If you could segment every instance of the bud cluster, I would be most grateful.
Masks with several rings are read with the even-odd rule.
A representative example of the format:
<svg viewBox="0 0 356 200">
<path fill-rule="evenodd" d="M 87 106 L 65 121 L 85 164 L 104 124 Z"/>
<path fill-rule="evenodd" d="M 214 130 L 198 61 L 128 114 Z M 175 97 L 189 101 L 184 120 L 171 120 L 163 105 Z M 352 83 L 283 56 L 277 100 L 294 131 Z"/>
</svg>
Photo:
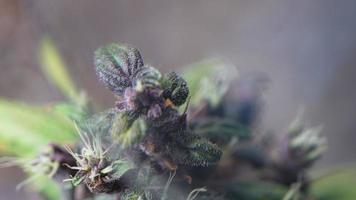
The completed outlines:
<svg viewBox="0 0 356 200">
<path fill-rule="evenodd" d="M 75 122 L 80 140 L 62 148 L 58 145 L 50 144 L 48 149 L 30 161 L 8 160 L 5 165 L 14 164 L 19 165 L 31 174 L 38 174 L 50 177 L 60 174 L 65 175 L 73 186 L 70 190 L 71 200 L 87 199 L 92 200 L 115 200 L 220 200 L 240 199 L 244 200 L 277 199 L 310 199 L 307 193 L 310 180 L 306 172 L 321 156 L 326 148 L 326 139 L 319 135 L 321 127 L 306 129 L 300 117 L 293 122 L 286 134 L 276 137 L 268 133 L 261 134 L 256 125 L 262 106 L 262 93 L 266 85 L 266 79 L 259 75 L 239 80 L 234 88 L 230 87 L 237 74 L 233 66 L 217 60 L 210 62 L 197 64 L 197 69 L 191 69 L 191 73 L 183 77 L 174 72 L 163 74 L 156 68 L 144 62 L 140 52 L 136 48 L 120 44 L 111 44 L 95 50 L 94 63 L 98 78 L 117 98 L 112 108 L 104 112 L 92 115 L 88 109 L 82 109 L 85 117 L 78 117 Z"/>
</svg>

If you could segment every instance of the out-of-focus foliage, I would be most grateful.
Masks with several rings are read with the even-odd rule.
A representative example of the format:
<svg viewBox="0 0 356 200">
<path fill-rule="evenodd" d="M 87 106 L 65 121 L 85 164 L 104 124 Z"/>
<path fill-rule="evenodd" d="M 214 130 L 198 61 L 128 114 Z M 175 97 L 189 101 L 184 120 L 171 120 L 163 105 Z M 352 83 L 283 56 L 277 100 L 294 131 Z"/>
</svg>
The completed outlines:
<svg viewBox="0 0 356 200">
<path fill-rule="evenodd" d="M 201 62 L 193 64 L 185 68 L 184 77 L 188 84 L 191 96 L 191 102 L 192 106 L 196 106 L 200 104 L 202 100 L 206 100 L 212 107 L 216 107 L 218 105 L 228 89 L 232 80 L 236 78 L 238 74 L 237 70 L 234 66 L 229 64 L 221 59 L 211 59 L 209 60 L 205 60 Z"/>
<path fill-rule="evenodd" d="M 279 200 L 283 199 L 284 195 L 287 193 L 288 189 L 280 185 L 267 182 L 263 182 L 253 181 L 249 182 L 245 181 L 246 182 L 241 182 L 231 183 L 228 187 L 228 199 L 250 200 Z"/>
<path fill-rule="evenodd" d="M 1 153 L 9 154 L 15 156 L 20 160 L 28 160 L 28 162 L 40 153 L 49 143 L 64 144 L 74 144 L 79 140 L 72 120 L 81 121 L 87 113 L 87 100 L 84 95 L 79 93 L 71 79 L 64 61 L 52 42 L 49 38 L 44 38 L 40 45 L 39 59 L 42 69 L 49 81 L 55 85 L 63 95 L 67 97 L 70 102 L 66 102 L 44 106 L 38 106 L 28 105 L 24 103 L 0 99 L 0 147 Z M 25 169 L 29 174 L 30 178 L 23 183 L 31 182 L 31 186 L 47 199 L 54 200 L 65 198 L 58 184 L 44 174 L 35 174 Z"/>
<path fill-rule="evenodd" d="M 33 187 L 44 197 L 49 200 L 60 200 L 66 198 L 64 197 L 65 195 L 61 192 L 63 191 L 59 185 L 53 180 L 48 177 L 44 176 L 40 176 L 42 177 L 38 177 L 34 182 Z"/>
<path fill-rule="evenodd" d="M 99 48 L 95 53 L 95 67 L 99 80 L 117 96 L 115 107 L 93 116 L 87 98 L 78 92 L 58 51 L 49 38 L 44 38 L 40 46 L 40 63 L 47 78 L 70 100 L 44 107 L 34 106 L 0 99 L 0 151 L 14 155 L 19 159 L 14 161 L 31 177 L 23 183 L 33 182 L 32 187 L 49 200 L 71 199 L 110 200 L 116 199 L 131 200 L 155 199 L 220 200 L 236 199 L 243 200 L 300 200 L 304 199 L 327 200 L 356 200 L 355 184 L 356 171 L 345 171 L 315 181 L 309 178 L 308 169 L 321 156 L 326 147 L 326 139 L 318 135 L 321 129 L 307 129 L 298 119 L 280 141 L 266 136 L 255 137 L 253 125 L 257 118 L 262 92 L 255 79 L 240 83 L 238 94 L 230 103 L 231 109 L 226 105 L 227 93 L 238 74 L 236 68 L 220 59 L 205 60 L 187 67 L 183 78 L 174 72 L 162 75 L 157 69 L 144 63 L 140 53 L 136 48 L 120 44 L 112 44 Z M 72 182 L 72 187 L 57 181 L 62 179 Z M 51 153 L 41 152 L 48 145 Z"/>
<path fill-rule="evenodd" d="M 33 158 L 41 152 L 49 143 L 66 144 L 73 144 L 77 142 L 77 135 L 72 122 L 69 118 L 66 113 L 56 111 L 49 107 L 43 107 L 31 106 L 21 103 L 10 102 L 5 100 L 0 100 L 0 140 L 1 152 L 15 156 L 19 159 L 29 159 Z M 62 194 L 58 184 L 48 177 L 44 175 L 38 175 L 30 173 L 31 187 L 35 189 L 49 200 L 57 200 L 61 199 Z"/>
<path fill-rule="evenodd" d="M 317 199 L 324 200 L 356 200 L 356 169 L 344 169 L 344 170 L 336 172 L 321 178 L 312 183 L 311 192 Z"/>
<path fill-rule="evenodd" d="M 66 65 L 59 52 L 53 43 L 49 38 L 45 37 L 42 41 L 40 45 L 39 59 L 41 67 L 47 78 L 49 82 L 53 83 L 61 92 L 64 95 L 70 100 L 78 105 L 85 105 L 86 101 L 85 96 L 79 92 L 75 85 L 70 76 Z"/>
<path fill-rule="evenodd" d="M 33 158 L 46 147 L 49 143 L 68 144 L 74 144 L 77 140 L 77 135 L 72 122 L 64 113 L 55 112 L 55 110 L 49 107 L 45 107 L 31 106 L 21 103 L 12 102 L 4 100 L 0 100 L 0 140 L 1 152 L 15 156 L 19 159 L 29 159 Z M 47 198 L 52 200 L 60 199 L 61 195 L 61 191 L 58 184 L 49 178 L 43 175 L 37 175 L 30 173 L 31 187 L 36 189 L 41 194 Z"/>
<path fill-rule="evenodd" d="M 235 138 L 239 141 L 240 140 L 247 140 L 251 138 L 251 131 L 247 128 L 242 125 L 239 124 L 232 120 L 228 119 L 222 119 L 210 118 L 212 119 L 207 119 L 199 121 L 194 124 L 192 128 L 197 132 L 195 133 L 202 135 L 215 143 L 222 145 L 226 145 L 227 144 Z"/>
<path fill-rule="evenodd" d="M 139 141 L 143 138 L 147 130 L 145 121 L 141 119 L 136 119 L 132 124 L 126 131 L 121 131 L 121 134 L 118 134 L 117 139 L 116 137 L 117 140 L 122 146 L 124 148 L 130 147 Z"/>
<path fill-rule="evenodd" d="M 77 141 L 77 135 L 72 122 L 68 117 L 55 112 L 50 108 L 31 106 L 21 103 L 12 102 L 5 100 L 0 100 L 0 142 L 3 151 L 14 154 L 21 157 L 32 156 L 40 152 L 43 147 L 52 142 L 61 143 L 73 143 Z"/>
</svg>

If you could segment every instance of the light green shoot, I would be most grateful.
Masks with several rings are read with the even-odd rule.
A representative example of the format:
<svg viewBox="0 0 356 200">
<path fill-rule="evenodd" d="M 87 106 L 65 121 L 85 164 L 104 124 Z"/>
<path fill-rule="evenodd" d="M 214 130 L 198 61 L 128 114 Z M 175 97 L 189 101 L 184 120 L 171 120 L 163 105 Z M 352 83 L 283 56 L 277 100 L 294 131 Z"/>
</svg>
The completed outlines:
<svg viewBox="0 0 356 200">
<path fill-rule="evenodd" d="M 48 80 L 56 86 L 61 92 L 64 95 L 70 100 L 78 105 L 83 106 L 86 104 L 86 100 L 85 95 L 80 93 L 76 88 L 74 83 L 71 78 L 67 69 L 68 68 L 59 52 L 56 48 L 52 40 L 46 37 L 41 41 L 40 51 L 40 55 L 39 57 L 43 72 L 44 72 Z"/>
</svg>

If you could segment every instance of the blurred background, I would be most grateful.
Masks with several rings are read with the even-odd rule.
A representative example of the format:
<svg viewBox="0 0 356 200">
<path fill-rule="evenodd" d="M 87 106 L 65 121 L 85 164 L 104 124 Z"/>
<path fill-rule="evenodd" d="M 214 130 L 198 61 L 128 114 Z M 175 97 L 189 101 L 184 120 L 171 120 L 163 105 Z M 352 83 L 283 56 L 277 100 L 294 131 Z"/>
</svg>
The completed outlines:
<svg viewBox="0 0 356 200">
<path fill-rule="evenodd" d="M 39 43 L 44 36 L 49 36 L 56 44 L 63 56 L 77 85 L 87 91 L 102 110 L 113 105 L 115 97 L 97 81 L 93 68 L 93 51 L 101 45 L 113 42 L 122 42 L 134 45 L 140 49 L 146 63 L 150 63 L 163 71 L 178 70 L 183 66 L 213 56 L 222 56 L 236 65 L 241 75 L 258 71 L 266 74 L 271 81 L 265 96 L 265 107 L 262 118 L 261 129 L 284 133 L 300 107 L 304 105 L 306 119 L 312 125 L 324 124 L 324 133 L 328 138 L 330 147 L 326 154 L 316 167 L 355 163 L 356 157 L 355 134 L 356 124 L 356 1 L 350 0 L 333 1 L 329 0 L 301 0 L 297 1 L 287 0 L 262 1 L 252 0 L 246 1 L 240 0 L 170 1 L 164 0 L 150 1 L 128 0 L 123 1 L 113 0 L 100 1 L 92 0 L 0 0 L 0 97 L 36 104 L 41 104 L 64 100 L 59 92 L 47 82 L 39 67 L 38 58 Z M 15 169 L 0 169 L 0 194 L 2 199 L 38 199 L 34 196 L 29 198 L 25 190 L 15 192 L 15 186 L 24 178 L 20 171 Z"/>
</svg>

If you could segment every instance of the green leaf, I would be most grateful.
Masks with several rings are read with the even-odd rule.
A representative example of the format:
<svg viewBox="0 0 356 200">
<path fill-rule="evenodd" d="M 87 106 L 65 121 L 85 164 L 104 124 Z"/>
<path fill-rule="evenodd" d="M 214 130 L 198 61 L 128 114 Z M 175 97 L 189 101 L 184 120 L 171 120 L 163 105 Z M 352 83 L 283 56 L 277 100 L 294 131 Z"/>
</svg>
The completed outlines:
<svg viewBox="0 0 356 200">
<path fill-rule="evenodd" d="M 143 137 L 146 133 L 147 126 L 145 121 L 141 118 L 138 118 L 137 113 L 131 112 L 126 112 L 124 113 L 119 113 L 116 118 L 112 126 L 111 132 L 114 137 L 121 147 L 126 148 L 138 143 Z"/>
<path fill-rule="evenodd" d="M 67 67 L 62 58 L 59 52 L 56 48 L 52 40 L 46 37 L 42 41 L 40 47 L 40 61 L 42 69 L 46 76 L 48 80 L 58 88 L 62 93 L 64 95 L 69 99 L 74 102 L 78 105 L 84 105 L 86 102 L 85 97 L 79 93 L 75 86 L 75 85 L 70 77 Z"/>
<path fill-rule="evenodd" d="M 117 194 L 97 194 L 99 195 L 95 195 L 92 199 L 93 200 L 116 200 L 117 198 Z"/>
<path fill-rule="evenodd" d="M 20 103 L 15 103 L 0 99 L 0 145 L 5 152 L 14 154 L 21 157 L 32 156 L 36 155 L 49 143 L 53 142 L 61 144 L 66 143 L 74 143 L 77 139 L 77 135 L 72 122 L 69 118 L 54 112 L 49 108 L 45 108 L 30 106 Z"/>
<path fill-rule="evenodd" d="M 242 181 L 231 184 L 230 183 L 227 187 L 227 195 L 228 199 L 249 200 L 279 200 L 283 199 L 283 198 L 288 191 L 288 188 L 275 184 L 267 182 L 257 181 Z"/>
<path fill-rule="evenodd" d="M 113 108 L 93 115 L 88 118 L 86 118 L 83 120 L 76 121 L 81 130 L 88 133 L 94 133 L 99 136 L 102 140 L 106 139 L 107 136 L 109 136 L 109 139 L 113 139 L 112 138 L 110 134 L 110 131 L 113 125 L 114 121 L 116 121 L 117 111 Z"/>
<path fill-rule="evenodd" d="M 233 66 L 225 62 L 221 59 L 211 59 L 196 63 L 191 65 L 187 67 L 184 74 L 184 78 L 188 83 L 189 88 L 191 96 L 191 105 L 195 106 L 199 105 L 203 100 L 207 101 L 213 107 L 217 107 L 223 97 L 227 91 L 230 85 L 231 81 L 237 77 L 237 69 Z"/>
<path fill-rule="evenodd" d="M 355 188 L 356 184 L 356 169 L 351 169 L 347 170 L 344 170 L 328 176 L 316 181 L 312 183 L 311 193 L 318 199 L 327 200 L 355 200 L 356 198 L 356 192 Z"/>
<path fill-rule="evenodd" d="M 200 120 L 196 122 L 191 126 L 195 133 L 196 133 L 203 136 L 212 142 L 223 146 L 228 144 L 235 137 L 239 140 L 247 140 L 251 138 L 251 131 L 246 127 L 233 121 L 233 120 L 217 118 L 206 118 Z"/>
<path fill-rule="evenodd" d="M 301 183 L 299 182 L 297 183 L 292 184 L 289 190 L 285 195 L 283 198 L 283 200 L 300 200 L 302 195 L 300 188 L 301 190 Z"/>
<path fill-rule="evenodd" d="M 120 199 L 125 200 L 140 200 L 147 199 L 144 196 L 143 192 L 141 191 L 132 190 L 128 190 L 126 191 L 121 195 Z"/>
<path fill-rule="evenodd" d="M 53 112 L 59 115 L 67 117 L 72 120 L 77 121 L 82 121 L 86 119 L 88 114 L 87 110 L 86 110 L 82 107 L 69 103 L 60 103 L 53 106 Z"/>
<path fill-rule="evenodd" d="M 33 185 L 36 190 L 46 199 L 51 200 L 59 200 L 64 199 L 64 196 L 62 196 L 61 189 L 59 185 L 53 180 L 48 178 L 48 177 L 43 176 L 38 178 L 37 178 Z"/>
<path fill-rule="evenodd" d="M 75 176 L 71 182 L 74 187 L 78 186 L 83 182 L 86 177 L 84 176 Z"/>
<path fill-rule="evenodd" d="M 120 132 L 122 133 L 117 134 L 117 140 L 122 147 L 125 148 L 131 147 L 133 145 L 139 143 L 146 133 L 147 126 L 144 120 L 140 118 L 138 118 L 138 119 L 134 121 L 130 127 L 130 128 L 125 131 Z"/>
<path fill-rule="evenodd" d="M 113 166 L 113 170 L 115 171 L 113 175 L 113 177 L 118 178 L 119 178 L 124 175 L 124 174 L 130 170 L 135 168 L 135 167 L 134 163 L 128 160 L 117 160 Z"/>
</svg>

